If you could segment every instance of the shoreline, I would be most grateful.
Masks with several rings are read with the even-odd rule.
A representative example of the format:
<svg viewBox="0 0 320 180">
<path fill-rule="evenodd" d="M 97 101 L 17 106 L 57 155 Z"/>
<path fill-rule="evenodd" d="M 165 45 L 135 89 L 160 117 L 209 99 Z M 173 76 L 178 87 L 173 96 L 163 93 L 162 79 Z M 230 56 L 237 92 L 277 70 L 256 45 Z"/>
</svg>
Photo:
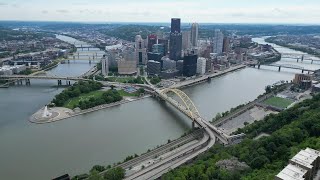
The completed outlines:
<svg viewBox="0 0 320 180">
<path fill-rule="evenodd" d="M 43 121 L 36 120 L 37 118 L 35 117 L 43 108 L 40 109 L 36 112 L 29 118 L 29 122 L 36 124 L 44 124 L 51 123 L 68 119 L 74 117 L 90 113 L 104 109 L 106 109 L 124 104 L 136 101 L 147 98 L 151 97 L 151 95 L 147 95 L 142 97 L 133 99 L 128 99 L 113 103 L 109 104 L 105 104 L 101 105 L 88 109 L 82 110 L 79 112 L 70 113 L 65 113 L 65 116 L 60 118 L 54 119 L 50 119 Z M 73 112 L 73 110 L 66 108 L 60 107 L 56 107 L 63 109 Z"/>
<path fill-rule="evenodd" d="M 42 124 L 51 123 L 68 119 L 74 117 L 90 113 L 101 110 L 132 102 L 140 100 L 146 98 L 152 97 L 151 95 L 147 95 L 142 97 L 128 100 L 128 99 L 120 101 L 115 103 L 109 104 L 100 105 L 89 109 L 83 110 L 79 112 L 73 112 L 73 110 L 66 108 L 63 109 L 66 111 L 59 110 L 59 108 L 63 108 L 64 107 L 55 107 L 57 108 L 55 109 L 60 111 L 59 115 L 64 113 L 64 116 L 59 118 L 60 117 L 56 118 L 56 117 L 46 120 L 36 120 L 39 119 L 35 116 L 40 113 L 43 108 L 43 107 L 30 116 L 29 121 L 30 122 L 36 124 Z M 182 82 L 183 83 L 178 85 L 176 84 L 169 88 L 184 88 L 197 85 L 208 81 L 208 78 L 213 79 L 211 78 L 216 78 L 226 74 L 231 73 L 238 70 L 246 68 L 246 65 L 237 65 L 239 66 L 232 67 L 228 69 L 221 72 L 209 74 L 202 77 L 196 79 L 192 79 L 189 83 L 190 80 Z"/>
<path fill-rule="evenodd" d="M 243 69 L 247 67 L 246 65 L 236 65 L 238 66 L 231 67 L 228 69 L 220 72 L 208 74 L 209 75 L 205 75 L 199 78 L 187 80 L 185 81 L 179 82 L 179 84 L 175 84 L 170 87 L 171 88 L 184 88 L 200 84 L 206 82 L 208 82 L 208 79 L 211 79 L 219 77 L 238 70 Z"/>
</svg>

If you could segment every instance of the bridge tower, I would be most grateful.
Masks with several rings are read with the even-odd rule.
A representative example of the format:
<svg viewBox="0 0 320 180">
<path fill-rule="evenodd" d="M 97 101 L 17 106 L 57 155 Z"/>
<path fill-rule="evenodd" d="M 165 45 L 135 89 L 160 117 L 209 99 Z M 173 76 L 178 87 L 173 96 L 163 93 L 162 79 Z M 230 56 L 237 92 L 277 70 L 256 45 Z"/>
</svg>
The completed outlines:
<svg viewBox="0 0 320 180">
<path fill-rule="evenodd" d="M 304 59 L 304 55 L 302 55 L 301 60 L 302 63 Z"/>
</svg>

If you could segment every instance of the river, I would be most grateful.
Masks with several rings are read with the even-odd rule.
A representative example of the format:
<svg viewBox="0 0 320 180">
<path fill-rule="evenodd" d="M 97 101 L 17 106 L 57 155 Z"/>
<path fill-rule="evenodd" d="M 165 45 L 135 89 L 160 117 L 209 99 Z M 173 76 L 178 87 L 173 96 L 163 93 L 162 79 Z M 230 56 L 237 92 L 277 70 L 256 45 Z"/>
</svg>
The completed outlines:
<svg viewBox="0 0 320 180">
<path fill-rule="evenodd" d="M 169 105 L 150 98 L 145 99 L 84 115 L 71 118 L 67 120 L 49 124 L 37 125 L 28 122 L 29 116 L 46 104 L 63 89 L 52 87 L 58 83 L 54 81 L 37 81 L 31 80 L 31 86 L 18 86 L 0 90 L 0 140 L 1 144 L 0 163 L 0 174 L 2 179 L 29 179 L 38 180 L 49 179 L 67 173 L 73 175 L 88 172 L 92 166 L 97 164 L 106 165 L 121 161 L 127 156 L 135 153 L 140 154 L 158 145 L 166 143 L 168 139 L 176 139 L 191 128 L 191 122 Z M 233 107 L 253 100 L 264 91 L 265 86 L 281 80 L 292 80 L 295 72 L 291 70 L 279 72 L 275 69 L 260 69 L 246 68 L 214 79 L 210 82 L 184 89 L 198 108 L 201 114 L 209 120 L 217 113 L 226 111 Z M 48 73 L 59 75 L 76 76 L 88 71 L 92 66 L 87 62 L 72 62 L 68 64 L 62 64 Z M 78 42 L 72 38 L 61 36 L 59 38 L 72 43 Z M 254 41 L 264 40 L 260 38 Z"/>
</svg>

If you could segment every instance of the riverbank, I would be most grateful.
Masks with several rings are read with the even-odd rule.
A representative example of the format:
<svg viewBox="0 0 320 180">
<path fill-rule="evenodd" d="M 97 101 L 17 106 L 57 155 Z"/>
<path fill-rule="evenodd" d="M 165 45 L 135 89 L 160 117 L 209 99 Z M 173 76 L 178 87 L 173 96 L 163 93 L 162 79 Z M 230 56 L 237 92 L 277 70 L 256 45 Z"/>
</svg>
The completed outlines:
<svg viewBox="0 0 320 180">
<path fill-rule="evenodd" d="M 192 86 L 206 82 L 211 79 L 214 78 L 219 77 L 226 74 L 242 69 L 246 68 L 246 65 L 236 65 L 238 66 L 233 66 L 226 70 L 215 73 L 207 74 L 209 75 L 204 75 L 201 77 L 188 80 L 180 82 L 177 83 L 169 87 L 172 88 L 184 88 Z"/>
<path fill-rule="evenodd" d="M 270 37 L 265 39 L 266 42 L 275 44 L 279 46 L 285 47 L 293 50 L 300 51 L 304 53 L 310 54 L 315 56 L 319 58 L 320 58 L 320 53 L 318 53 L 312 49 L 311 48 L 296 46 L 284 43 L 280 43 L 280 42 L 276 40 L 276 37 Z"/>
<path fill-rule="evenodd" d="M 53 115 L 52 117 L 48 118 L 47 117 L 43 118 L 41 116 L 43 112 L 44 107 L 39 110 L 30 117 L 29 120 L 32 123 L 38 124 L 42 124 L 51 123 L 67 119 L 73 117 L 82 115 L 109 108 L 113 107 L 132 102 L 140 100 L 145 98 L 152 97 L 149 95 L 148 95 L 141 97 L 137 98 L 127 97 L 123 100 L 115 103 L 100 105 L 89 109 L 78 111 L 80 112 L 75 112 L 72 110 L 67 108 L 59 107 L 50 108 L 49 110 Z"/>
<path fill-rule="evenodd" d="M 124 100 L 115 103 L 100 105 L 89 109 L 78 111 L 80 112 L 75 112 L 72 110 L 68 108 L 57 107 L 51 108 L 49 111 L 54 115 L 51 117 L 42 117 L 42 114 L 44 107 L 39 110 L 30 117 L 29 120 L 31 123 L 40 124 L 51 123 L 67 119 L 73 117 L 89 113 L 108 108 L 116 106 L 134 101 L 136 101 L 152 96 L 148 95 L 140 98 L 128 98 L 128 97 Z M 245 68 L 247 66 L 243 65 L 239 65 L 230 68 L 224 71 L 208 75 L 206 75 L 196 79 L 185 81 L 181 84 L 177 86 L 171 87 L 172 88 L 183 88 L 196 85 L 205 82 L 210 78 L 215 78 L 234 71 Z"/>
</svg>

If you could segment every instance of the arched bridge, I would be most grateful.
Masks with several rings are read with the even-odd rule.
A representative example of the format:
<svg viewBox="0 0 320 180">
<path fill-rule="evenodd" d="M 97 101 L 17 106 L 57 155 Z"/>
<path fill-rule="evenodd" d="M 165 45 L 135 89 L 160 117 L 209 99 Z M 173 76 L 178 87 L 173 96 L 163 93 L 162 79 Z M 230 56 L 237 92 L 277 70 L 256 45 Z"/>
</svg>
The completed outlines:
<svg viewBox="0 0 320 180">
<path fill-rule="evenodd" d="M 168 94 L 166 93 L 171 92 L 173 93 L 179 97 L 183 103 L 186 109 L 188 117 L 193 118 L 191 119 L 195 119 L 201 116 L 200 115 L 200 114 L 196 107 L 190 98 L 182 91 L 178 89 L 165 89 L 160 92 L 163 94 Z"/>
<path fill-rule="evenodd" d="M 227 144 L 231 143 L 230 140 L 230 136 L 229 136 L 212 125 L 205 119 L 201 116 L 198 110 L 195 105 L 189 97 L 182 91 L 178 89 L 166 89 L 160 90 L 156 89 L 155 91 L 156 93 L 159 97 L 172 105 L 181 112 L 187 116 L 196 124 L 201 128 L 207 129 L 206 128 L 210 129 L 213 133 L 216 139 L 221 141 L 223 144 Z M 168 96 L 168 92 L 169 94 L 170 92 L 176 95 L 182 103 L 179 102 L 171 97 Z"/>
<path fill-rule="evenodd" d="M 181 165 L 186 163 L 197 156 L 206 151 L 215 144 L 216 140 L 219 140 L 225 144 L 229 144 L 229 140 L 237 140 L 234 138 L 240 138 L 244 135 L 233 136 L 231 137 L 226 135 L 220 131 L 203 118 L 201 116 L 199 112 L 194 104 L 190 98 L 182 91 L 178 89 L 158 89 L 148 85 L 148 89 L 153 89 L 153 90 L 157 96 L 172 105 L 187 116 L 201 128 L 205 132 L 203 137 L 199 141 L 194 144 L 180 149 L 169 156 L 165 158 L 159 162 L 145 168 L 137 172 L 130 175 L 125 178 L 126 180 L 141 179 L 155 179 L 159 178 L 162 174 L 167 172 Z M 177 96 L 178 100 L 182 102 L 181 103 L 172 98 L 168 96 L 168 93 L 172 93 Z"/>
</svg>

